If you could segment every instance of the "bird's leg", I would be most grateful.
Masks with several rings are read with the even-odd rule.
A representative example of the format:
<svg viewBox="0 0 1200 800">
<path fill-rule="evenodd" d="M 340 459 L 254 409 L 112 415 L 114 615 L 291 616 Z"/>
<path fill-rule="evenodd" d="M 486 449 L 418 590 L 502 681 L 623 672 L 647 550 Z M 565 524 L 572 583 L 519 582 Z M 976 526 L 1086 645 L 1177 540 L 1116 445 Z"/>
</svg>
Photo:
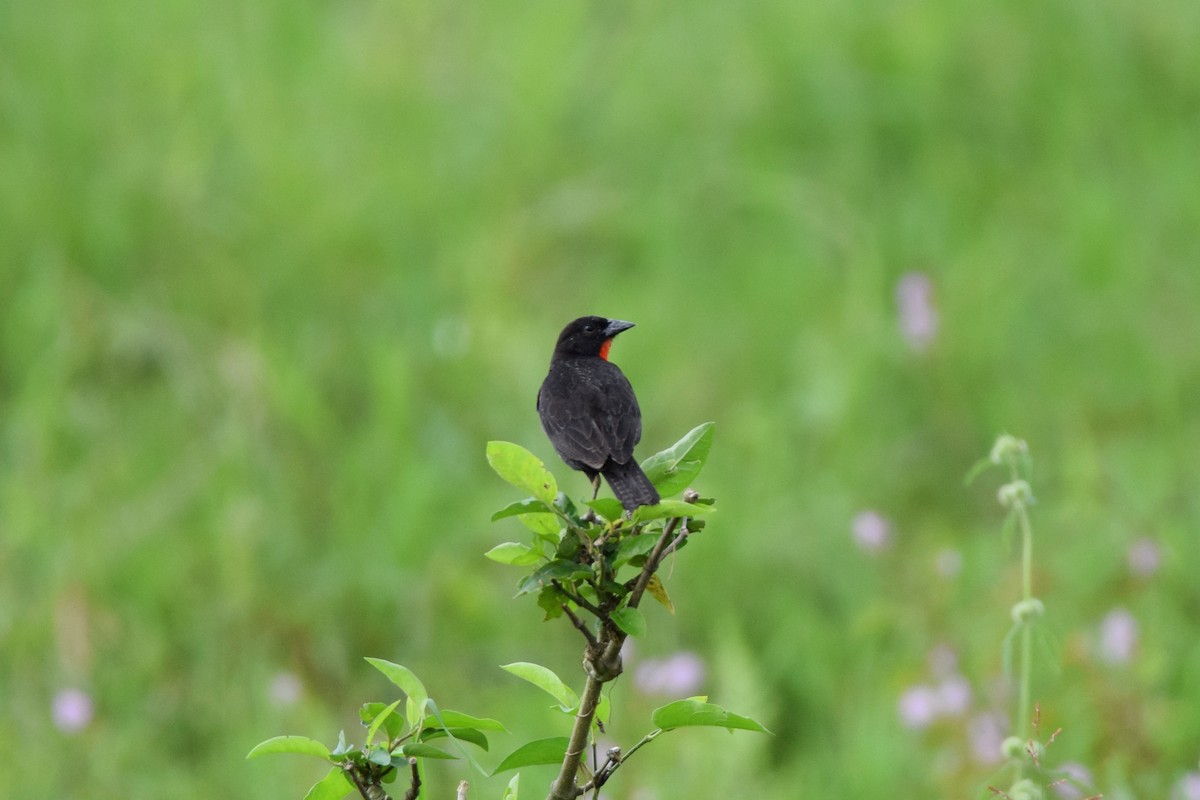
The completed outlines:
<svg viewBox="0 0 1200 800">
<path fill-rule="evenodd" d="M 596 473 L 589 476 L 591 482 L 593 487 L 593 501 L 597 498 L 600 485 L 600 474 Z M 593 509 L 589 508 L 583 518 L 585 522 L 592 523 L 597 522 L 598 519 Z"/>
</svg>

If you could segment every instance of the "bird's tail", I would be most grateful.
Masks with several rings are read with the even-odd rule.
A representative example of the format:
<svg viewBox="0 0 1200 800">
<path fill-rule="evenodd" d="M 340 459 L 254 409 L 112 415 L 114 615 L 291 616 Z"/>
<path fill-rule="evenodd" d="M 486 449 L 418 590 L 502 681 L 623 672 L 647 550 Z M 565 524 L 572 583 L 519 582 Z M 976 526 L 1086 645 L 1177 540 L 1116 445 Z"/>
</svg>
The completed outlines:
<svg viewBox="0 0 1200 800">
<path fill-rule="evenodd" d="M 622 464 L 609 460 L 601 471 L 616 497 L 627 511 L 634 511 L 638 506 L 656 504 L 661 501 L 658 492 L 634 459 L 630 458 L 628 462 Z"/>
</svg>

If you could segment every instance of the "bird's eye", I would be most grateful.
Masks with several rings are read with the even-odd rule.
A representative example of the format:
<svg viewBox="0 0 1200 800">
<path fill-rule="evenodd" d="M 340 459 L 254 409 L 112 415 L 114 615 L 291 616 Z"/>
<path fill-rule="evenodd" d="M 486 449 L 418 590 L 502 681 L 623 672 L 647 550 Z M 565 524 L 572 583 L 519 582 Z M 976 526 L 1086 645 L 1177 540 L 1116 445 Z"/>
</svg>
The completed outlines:
<svg viewBox="0 0 1200 800">
<path fill-rule="evenodd" d="M 596 330 L 595 326 L 591 324 L 587 324 L 584 328 L 584 333 L 592 333 Z"/>
</svg>

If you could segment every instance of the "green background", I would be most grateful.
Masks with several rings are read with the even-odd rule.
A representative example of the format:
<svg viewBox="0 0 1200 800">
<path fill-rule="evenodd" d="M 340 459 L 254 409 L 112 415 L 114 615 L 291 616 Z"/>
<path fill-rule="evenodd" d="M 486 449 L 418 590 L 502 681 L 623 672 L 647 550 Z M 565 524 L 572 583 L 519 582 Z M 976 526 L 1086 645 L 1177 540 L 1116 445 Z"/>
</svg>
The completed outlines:
<svg viewBox="0 0 1200 800">
<path fill-rule="evenodd" d="M 612 351 L 642 399 L 645 456 L 707 419 L 718 425 L 701 487 L 721 509 L 667 578 L 678 614 L 647 608 L 651 632 L 633 659 L 691 649 L 708 664 L 705 694 L 770 726 L 775 737 L 702 730 L 664 736 L 614 779 L 605 797 L 969 797 L 1004 779 L 971 756 L 967 717 L 908 731 L 896 716 L 899 696 L 930 678 L 929 652 L 947 644 L 973 689 L 971 714 L 1014 711 L 1002 686 L 1001 647 L 1020 580 L 990 472 L 966 487 L 962 478 L 1002 430 L 1027 438 L 1034 458 L 1036 586 L 1058 649 L 1035 666 L 1045 732 L 1063 727 L 1046 760 L 1084 763 L 1107 798 L 1164 797 L 1200 757 L 1200 592 L 1196 468 L 1200 442 L 1200 6 L 1194 2 L 605 2 L 455 3 L 0 0 L 0 794 L 25 797 L 301 797 L 321 765 L 296 759 L 242 760 L 252 745 L 274 734 L 357 735 L 356 705 L 395 694 L 362 657 L 381 656 L 413 667 L 442 705 L 506 720 L 514 735 L 494 739 L 488 765 L 526 739 L 566 732 L 541 695 L 495 667 L 532 659 L 579 679 L 576 635 L 511 594 L 516 573 L 479 555 L 521 529 L 487 515 L 516 496 L 486 468 L 484 442 L 504 438 L 534 449 L 578 495 L 587 481 L 561 467 L 539 428 L 532 402 L 558 331 L 570 317 L 593 312 L 637 321 Z M 896 282 L 912 270 L 929 276 L 941 325 L 928 351 L 915 352 L 898 333 Z M 1131 662 L 1111 666 L 1098 657 L 1099 621 L 1116 607 L 1131 610 L 1142 632 Z M 655 704 L 628 680 L 616 687 L 613 738 L 628 748 Z M 64 687 L 82 687 L 96 703 L 92 724 L 73 736 L 53 726 L 51 700 Z M 850 520 L 872 508 L 892 522 L 892 546 L 875 555 L 854 546 Z M 445 797 L 467 776 L 475 798 L 500 796 L 502 780 L 485 781 L 455 765 L 432 774 L 428 797 Z M 1161 570 L 1132 576 L 1125 551 L 1142 536 L 1161 547 Z M 278 674 L 301 680 L 298 703 L 271 699 Z M 948 548 L 962 555 L 961 573 L 941 578 L 933 563 Z M 548 772 L 526 774 L 527 796 L 540 797 Z"/>
</svg>

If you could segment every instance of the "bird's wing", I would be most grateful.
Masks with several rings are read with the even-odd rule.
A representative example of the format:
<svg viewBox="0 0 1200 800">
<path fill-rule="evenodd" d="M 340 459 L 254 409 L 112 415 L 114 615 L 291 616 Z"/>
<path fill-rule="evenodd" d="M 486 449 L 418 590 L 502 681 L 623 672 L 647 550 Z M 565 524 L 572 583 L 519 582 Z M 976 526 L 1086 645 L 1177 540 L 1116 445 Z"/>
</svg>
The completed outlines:
<svg viewBox="0 0 1200 800">
<path fill-rule="evenodd" d="M 539 409 L 543 428 L 560 456 L 568 463 L 577 462 L 598 471 L 608 459 L 610 452 L 606 437 L 597 424 L 594 416 L 585 405 L 577 402 L 572 398 L 564 398 L 544 391 L 539 397 Z"/>
<path fill-rule="evenodd" d="M 614 369 L 620 380 L 611 382 L 607 387 L 604 407 L 608 413 L 599 416 L 604 435 L 609 447 L 609 453 L 613 460 L 622 463 L 627 463 L 632 456 L 635 445 L 640 441 L 642 425 L 640 410 L 633 390 L 629 382 L 622 373 Z"/>
<path fill-rule="evenodd" d="M 640 411 L 631 386 L 620 370 L 613 366 L 611 374 L 605 375 L 606 380 L 589 380 L 555 381 L 552 388 L 544 386 L 538 397 L 538 408 L 543 427 L 559 455 L 567 462 L 576 461 L 598 471 L 609 458 L 622 463 L 627 462 L 641 435 Z"/>
</svg>

